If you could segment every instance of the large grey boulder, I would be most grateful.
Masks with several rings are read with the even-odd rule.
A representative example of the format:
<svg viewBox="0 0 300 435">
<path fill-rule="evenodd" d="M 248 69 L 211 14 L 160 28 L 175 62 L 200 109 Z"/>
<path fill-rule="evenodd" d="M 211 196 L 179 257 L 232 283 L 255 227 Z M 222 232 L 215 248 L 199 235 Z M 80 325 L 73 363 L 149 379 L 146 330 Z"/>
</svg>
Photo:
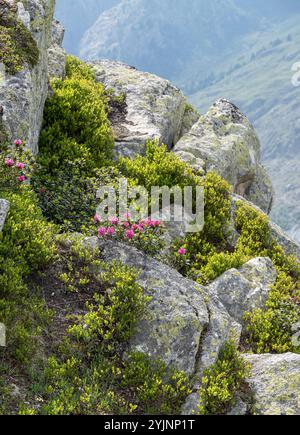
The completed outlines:
<svg viewBox="0 0 300 435">
<path fill-rule="evenodd" d="M 254 128 L 236 106 L 226 100 L 222 99 L 217 101 L 209 110 L 206 115 L 202 116 L 189 132 L 182 137 L 175 146 L 174 152 L 194 168 L 203 172 L 214 171 L 218 173 L 232 185 L 235 193 L 244 196 L 256 204 L 263 210 L 269 213 L 271 209 L 273 200 L 273 190 L 271 181 L 261 164 L 261 152 L 260 143 Z"/>
<path fill-rule="evenodd" d="M 48 92 L 48 49 L 51 45 L 52 37 L 52 24 L 55 2 L 54 0 L 28 0 L 25 2 L 17 2 L 18 12 L 17 10 L 18 17 L 31 32 L 36 42 L 39 49 L 39 60 L 36 66 L 33 68 L 26 66 L 18 73 L 12 76 L 2 71 L 3 75 L 0 81 L 0 119 L 10 139 L 20 138 L 26 141 L 29 148 L 35 153 L 39 150 L 37 148 L 39 135 L 42 123 L 44 105 Z"/>
<path fill-rule="evenodd" d="M 114 241 L 101 241 L 96 238 L 89 238 L 85 241 L 91 246 L 100 247 L 102 256 L 105 262 L 119 261 L 140 271 L 139 283 L 144 288 L 145 294 L 152 298 L 145 316 L 139 323 L 137 331 L 130 344 L 131 348 L 135 349 L 153 357 L 162 359 L 169 366 L 173 365 L 191 375 L 195 375 L 197 379 L 201 377 L 202 370 L 215 362 L 221 348 L 230 337 L 239 341 L 242 328 L 229 315 L 220 301 L 209 298 L 205 288 L 179 274 L 177 271 L 130 246 Z"/>
<path fill-rule="evenodd" d="M 268 298 L 269 293 L 272 287 L 276 283 L 277 274 L 272 262 L 269 258 L 254 258 L 238 270 L 234 269 L 229 270 L 212 283 L 209 287 L 209 293 L 216 296 L 226 308 L 231 317 L 240 323 L 243 323 L 243 318 L 245 313 L 257 308 L 263 308 Z"/>
<path fill-rule="evenodd" d="M 248 382 L 254 394 L 255 405 L 254 412 L 259 415 L 300 415 L 300 355 L 288 353 L 280 355 L 248 355 L 244 357 L 252 365 L 252 374 Z"/>
<path fill-rule="evenodd" d="M 139 283 L 144 288 L 145 294 L 152 298 L 144 318 L 140 320 L 135 336 L 131 340 L 130 345 L 131 349 L 140 351 L 154 358 L 158 358 L 164 361 L 168 367 L 173 366 L 191 375 L 193 380 L 193 392 L 188 398 L 182 411 L 186 414 L 193 414 L 197 409 L 199 397 L 200 380 L 203 374 L 203 370 L 214 364 L 223 345 L 229 340 L 234 340 L 238 346 L 243 328 L 228 313 L 226 309 L 217 297 L 208 295 L 207 289 L 184 277 L 175 270 L 157 261 L 134 248 L 114 241 L 100 241 L 96 238 L 87 238 L 86 243 L 94 247 L 100 247 L 102 256 L 105 262 L 119 261 L 140 271 Z"/>
<path fill-rule="evenodd" d="M 179 140 L 186 108 L 186 100 L 183 94 L 174 86 L 169 81 L 148 73 L 143 72 L 122 63 L 108 60 L 101 60 L 89 63 L 95 70 L 97 81 L 103 83 L 106 88 L 113 89 L 116 95 L 125 95 L 125 102 L 120 106 L 112 120 L 112 126 L 116 140 L 116 144 L 115 148 L 117 155 L 122 156 L 131 157 L 137 154 L 142 154 L 145 150 L 145 142 L 149 139 L 154 139 L 171 147 Z"/>
<path fill-rule="evenodd" d="M 119 261 L 138 269 L 141 273 L 138 281 L 145 291 L 146 295 L 152 298 L 145 316 L 139 323 L 137 332 L 130 343 L 131 348 L 138 350 L 154 358 L 159 358 L 165 361 L 168 366 L 173 365 L 191 375 L 194 373 L 203 335 L 208 325 L 209 315 L 202 287 L 183 277 L 176 271 L 144 254 L 132 247 L 115 242 L 99 242 L 96 238 L 95 243 L 100 243 L 103 258 L 108 262 Z"/>
<path fill-rule="evenodd" d="M 9 209 L 10 206 L 8 201 L 4 200 L 5 199 L 0 199 L 0 232 L 2 231 L 4 226 Z"/>
</svg>

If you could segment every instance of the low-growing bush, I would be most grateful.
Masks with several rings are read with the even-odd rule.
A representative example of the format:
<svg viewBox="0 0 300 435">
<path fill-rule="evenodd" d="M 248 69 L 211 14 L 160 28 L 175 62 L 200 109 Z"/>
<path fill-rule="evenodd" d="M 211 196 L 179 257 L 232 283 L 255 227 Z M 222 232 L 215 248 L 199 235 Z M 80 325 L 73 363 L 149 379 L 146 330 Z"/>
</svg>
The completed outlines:
<svg viewBox="0 0 300 435">
<path fill-rule="evenodd" d="M 199 176 L 195 175 L 191 168 L 177 156 L 173 153 L 168 151 L 167 146 L 164 145 L 160 146 L 155 142 L 148 142 L 147 145 L 146 156 L 137 156 L 133 159 L 125 158 L 121 158 L 119 162 L 120 171 L 128 178 L 135 180 L 137 184 L 145 187 L 150 194 L 152 187 L 159 187 L 166 186 L 170 188 L 177 186 L 183 188 L 187 186 L 197 187 L 199 180 Z"/>
<path fill-rule="evenodd" d="M 200 390 L 199 413 L 203 415 L 222 415 L 228 413 L 236 403 L 237 395 L 242 388 L 249 373 L 249 367 L 238 352 L 234 343 L 228 341 L 223 348 L 216 363 L 205 371 L 202 380 L 202 386 Z"/>
<path fill-rule="evenodd" d="M 38 206 L 35 195 L 28 186 L 22 185 L 17 192 L 2 192 L 1 196 L 10 201 L 10 211 L 1 236 L 0 245 L 0 321 L 7 326 L 7 345 L 8 353 L 23 362 L 31 358 L 34 353 L 37 338 L 40 334 L 40 327 L 49 317 L 41 299 L 29 292 L 26 281 L 30 274 L 45 267 L 54 259 L 56 251 L 53 227 L 46 223 Z"/>
<path fill-rule="evenodd" d="M 103 85 L 96 82 L 95 76 L 89 67 L 74 57 L 68 57 L 67 74 L 65 80 L 55 79 L 52 83 L 54 95 L 47 100 L 44 113 L 44 121 L 39 143 L 40 153 L 39 162 L 44 172 L 50 176 L 54 174 L 58 169 L 63 169 L 67 162 L 72 162 L 80 165 L 82 175 L 90 176 L 92 170 L 105 165 L 111 161 L 114 141 L 108 118 L 108 97 Z"/>
</svg>

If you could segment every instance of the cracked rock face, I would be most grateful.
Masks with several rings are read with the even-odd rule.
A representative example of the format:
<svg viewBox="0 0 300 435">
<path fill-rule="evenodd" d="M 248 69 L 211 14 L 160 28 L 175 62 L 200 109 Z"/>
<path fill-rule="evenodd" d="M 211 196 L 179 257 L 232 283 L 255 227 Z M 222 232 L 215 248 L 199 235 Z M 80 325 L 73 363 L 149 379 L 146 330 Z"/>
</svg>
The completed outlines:
<svg viewBox="0 0 300 435">
<path fill-rule="evenodd" d="M 145 291 L 146 295 L 152 298 L 149 304 L 146 315 L 139 323 L 137 331 L 130 344 L 131 348 L 144 353 L 154 358 L 160 358 L 169 366 L 173 365 L 191 375 L 194 374 L 202 336 L 209 323 L 209 316 L 202 287 L 183 277 L 176 271 L 131 247 L 119 243 L 111 242 L 101 243 L 96 238 L 95 243 L 99 243 L 105 260 L 109 262 L 116 260 L 120 261 L 141 271 L 138 281 Z"/>
<path fill-rule="evenodd" d="M 216 296 L 223 303 L 231 317 L 240 323 L 243 323 L 244 313 L 257 308 L 263 308 L 270 292 L 271 288 L 276 282 L 277 274 L 272 262 L 269 258 L 254 258 L 238 270 L 234 269 L 229 270 L 216 280 L 209 286 L 209 293 Z"/>
<path fill-rule="evenodd" d="M 231 338 L 239 344 L 242 328 L 229 314 L 218 298 L 212 296 L 208 298 L 207 289 L 184 277 L 175 270 L 127 245 L 111 241 L 101 242 L 96 238 L 90 238 L 85 241 L 92 246 L 100 246 L 103 258 L 106 262 L 120 261 L 141 271 L 141 274 L 138 281 L 144 289 L 146 295 L 151 296 L 152 300 L 149 304 L 146 315 L 139 323 L 137 331 L 130 344 L 131 348 L 142 352 L 152 357 L 161 359 L 169 366 L 173 366 L 195 377 L 193 392 L 188 399 L 184 408 L 184 413 L 191 414 L 197 409 L 199 384 L 204 369 L 215 363 L 222 347 Z"/>
<path fill-rule="evenodd" d="M 273 188 L 269 177 L 260 163 L 261 157 L 260 142 L 254 129 L 245 116 L 240 112 L 238 108 L 226 100 L 218 100 L 209 110 L 206 115 L 202 116 L 189 132 L 180 139 L 174 148 L 174 152 L 196 169 L 206 172 L 211 171 L 216 171 L 233 186 L 235 193 L 244 196 L 268 213 L 271 211 L 273 199 Z"/>
<path fill-rule="evenodd" d="M 38 142 L 42 121 L 44 105 L 48 92 L 48 50 L 52 44 L 52 25 L 55 2 L 55 0 L 28 0 L 25 2 L 18 2 L 18 17 L 31 32 L 37 44 L 39 51 L 39 61 L 33 69 L 26 65 L 20 72 L 13 76 L 5 73 L 0 81 L 0 106 L 2 114 L 2 121 L 10 139 L 20 138 L 26 141 L 28 146 L 34 154 L 38 152 Z M 61 56 L 59 63 L 63 60 Z"/>
<path fill-rule="evenodd" d="M 145 150 L 145 142 L 149 139 L 154 139 L 171 147 L 179 140 L 186 108 L 186 99 L 182 93 L 168 81 L 151 74 L 139 71 L 134 68 L 119 62 L 107 60 L 102 60 L 89 63 L 96 72 L 97 82 L 103 83 L 105 87 L 113 89 L 117 96 L 126 93 L 126 101 L 122 110 L 119 114 L 116 120 L 112 120 L 112 126 L 116 140 L 115 150 L 118 156 L 132 157 L 137 154 L 143 154 Z M 185 118 L 185 123 L 189 125 L 190 120 Z"/>
<path fill-rule="evenodd" d="M 48 74 L 50 79 L 54 78 L 58 78 L 60 79 L 65 77 L 66 67 L 66 51 L 62 47 L 64 36 L 65 31 L 63 26 L 57 20 L 53 20 L 52 27 L 52 35 L 51 46 L 48 50 Z"/>
<path fill-rule="evenodd" d="M 300 355 L 288 353 L 281 355 L 249 355 L 244 357 L 252 365 L 252 374 L 248 382 L 255 396 L 255 413 L 259 415 L 300 415 Z"/>
<path fill-rule="evenodd" d="M 9 209 L 9 202 L 3 199 L 0 199 L 0 232 L 2 231 L 4 226 Z"/>
</svg>

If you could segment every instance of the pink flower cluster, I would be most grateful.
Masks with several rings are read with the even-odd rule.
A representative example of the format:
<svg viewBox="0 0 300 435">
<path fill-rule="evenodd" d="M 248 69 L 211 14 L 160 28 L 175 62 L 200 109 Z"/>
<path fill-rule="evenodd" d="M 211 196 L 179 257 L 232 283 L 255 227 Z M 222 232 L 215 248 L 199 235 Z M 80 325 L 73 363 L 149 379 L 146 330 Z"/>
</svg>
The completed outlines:
<svg viewBox="0 0 300 435">
<path fill-rule="evenodd" d="M 179 255 L 182 256 L 186 255 L 187 251 L 184 247 L 183 247 L 179 249 L 178 252 Z"/>
<path fill-rule="evenodd" d="M 10 158 L 6 158 L 8 159 L 5 159 L 5 165 L 9 168 L 14 168 L 14 166 L 17 170 L 21 171 L 21 173 L 17 178 L 20 183 L 22 183 L 26 181 L 26 176 L 22 174 L 22 170 L 23 171 L 25 167 L 25 163 L 21 162 L 15 162 L 14 159 Z M 23 141 L 19 139 L 18 139 L 14 141 L 15 146 L 19 147 L 23 145 Z"/>
<path fill-rule="evenodd" d="M 161 225 L 161 221 L 155 220 L 150 219 L 142 220 L 136 223 L 132 223 L 130 214 L 124 215 L 125 221 L 121 221 L 118 217 L 111 217 L 109 220 L 109 225 L 107 226 L 103 225 L 98 228 L 98 236 L 101 238 L 108 236 L 118 235 L 123 238 L 129 241 L 139 237 L 143 233 L 150 229 L 154 230 L 159 228 Z M 94 222 L 96 225 L 102 222 L 102 218 L 97 213 L 94 217 Z"/>
</svg>

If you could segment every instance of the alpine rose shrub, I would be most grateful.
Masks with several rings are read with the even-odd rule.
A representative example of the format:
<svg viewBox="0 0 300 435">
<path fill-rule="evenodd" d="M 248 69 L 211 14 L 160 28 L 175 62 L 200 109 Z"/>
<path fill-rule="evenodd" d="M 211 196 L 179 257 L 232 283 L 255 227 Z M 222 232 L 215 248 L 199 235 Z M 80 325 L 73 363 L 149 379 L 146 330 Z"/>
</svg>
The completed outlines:
<svg viewBox="0 0 300 435">
<path fill-rule="evenodd" d="M 29 180 L 33 169 L 33 163 L 34 163 L 32 155 L 29 151 L 25 149 L 25 143 L 20 139 L 16 139 L 11 146 L 6 149 L 0 152 L 0 191 L 16 191 L 19 189 L 20 185 Z"/>
<path fill-rule="evenodd" d="M 94 217 L 94 222 L 97 227 L 97 234 L 100 239 L 114 239 L 123 242 L 129 243 L 148 254 L 154 255 L 159 253 L 164 246 L 163 238 L 164 230 L 161 221 L 149 218 L 138 222 L 133 222 L 129 214 L 124 215 L 125 222 L 117 217 L 112 217 L 107 221 L 105 223 L 97 213 Z"/>
</svg>

